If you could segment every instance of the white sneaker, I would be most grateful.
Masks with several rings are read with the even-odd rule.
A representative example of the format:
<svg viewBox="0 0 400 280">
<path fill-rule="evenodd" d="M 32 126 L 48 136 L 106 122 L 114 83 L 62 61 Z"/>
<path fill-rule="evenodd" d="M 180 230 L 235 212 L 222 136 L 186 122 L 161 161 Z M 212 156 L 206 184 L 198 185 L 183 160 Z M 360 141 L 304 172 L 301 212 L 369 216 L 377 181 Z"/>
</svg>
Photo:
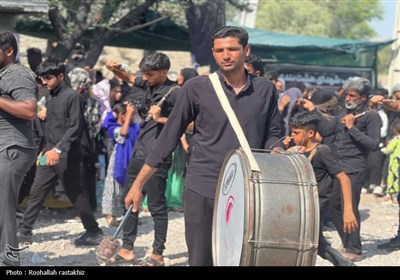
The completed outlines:
<svg viewBox="0 0 400 280">
<path fill-rule="evenodd" d="M 367 190 L 370 192 L 374 191 L 372 190 L 378 185 L 373 184 L 370 184 Z"/>
<path fill-rule="evenodd" d="M 384 196 L 384 192 L 383 187 L 379 186 L 376 186 L 373 190 L 373 194 L 380 197 Z"/>
<path fill-rule="evenodd" d="M 366 188 L 362 188 L 361 190 L 361 194 L 366 194 L 368 192 Z"/>
</svg>

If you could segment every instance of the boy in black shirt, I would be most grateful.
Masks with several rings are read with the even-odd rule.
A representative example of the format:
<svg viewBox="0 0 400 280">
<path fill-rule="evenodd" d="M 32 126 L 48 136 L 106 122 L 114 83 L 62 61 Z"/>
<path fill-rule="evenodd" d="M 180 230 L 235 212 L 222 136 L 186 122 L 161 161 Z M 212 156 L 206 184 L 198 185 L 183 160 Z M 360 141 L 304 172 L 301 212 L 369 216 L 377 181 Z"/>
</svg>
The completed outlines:
<svg viewBox="0 0 400 280">
<path fill-rule="evenodd" d="M 352 200 L 351 183 L 349 178 L 343 171 L 336 158 L 331 151 L 328 146 L 320 144 L 317 129 L 320 118 L 317 114 L 308 112 L 302 112 L 296 114 L 291 120 L 290 124 L 291 130 L 291 136 L 293 143 L 297 146 L 290 148 L 302 152 L 309 159 L 313 167 L 318 186 L 320 209 L 320 233 L 318 255 L 329 261 L 336 266 L 350 266 L 354 264 L 342 256 L 334 249 L 330 245 L 324 238 L 322 229 L 324 220 L 329 208 L 329 202 L 335 176 L 340 183 L 344 208 L 343 209 L 343 219 L 344 221 L 343 228 L 345 232 L 352 232 L 358 227 L 352 206 Z"/>
</svg>

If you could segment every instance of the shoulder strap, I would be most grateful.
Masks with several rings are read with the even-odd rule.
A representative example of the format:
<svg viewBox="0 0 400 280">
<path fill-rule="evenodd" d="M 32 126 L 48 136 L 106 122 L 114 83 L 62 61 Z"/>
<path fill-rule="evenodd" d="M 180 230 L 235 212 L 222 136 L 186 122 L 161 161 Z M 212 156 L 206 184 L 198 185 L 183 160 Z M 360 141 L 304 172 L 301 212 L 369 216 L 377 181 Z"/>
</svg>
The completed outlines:
<svg viewBox="0 0 400 280">
<path fill-rule="evenodd" d="M 247 140 L 236 116 L 230 105 L 228 100 L 224 92 L 217 73 L 214 72 L 213 74 L 209 75 L 209 77 L 216 92 L 219 100 L 223 108 L 226 113 L 231 124 L 236 134 L 242 148 L 247 156 L 249 160 L 252 171 L 260 172 L 260 168 L 251 150 Z"/>
<path fill-rule="evenodd" d="M 317 152 L 317 148 L 314 148 L 310 153 L 308 157 L 308 160 L 311 162 L 314 157 L 315 156 Z"/>
<path fill-rule="evenodd" d="M 311 151 L 308 157 L 307 157 L 310 162 L 312 161 L 312 160 L 315 156 L 317 152 L 320 148 L 327 148 L 329 147 L 323 144 L 318 144 L 317 146 L 312 149 L 314 150 L 311 150 Z"/>
</svg>

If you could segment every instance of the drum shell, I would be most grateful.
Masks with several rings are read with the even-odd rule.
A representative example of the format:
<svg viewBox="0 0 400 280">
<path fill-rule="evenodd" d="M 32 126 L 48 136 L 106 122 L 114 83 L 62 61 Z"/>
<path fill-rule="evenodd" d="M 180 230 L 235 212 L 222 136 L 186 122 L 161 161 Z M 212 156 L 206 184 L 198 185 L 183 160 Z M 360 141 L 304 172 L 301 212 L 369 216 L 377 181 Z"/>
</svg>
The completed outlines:
<svg viewBox="0 0 400 280">
<path fill-rule="evenodd" d="M 217 189 L 217 193 L 214 210 L 213 237 L 214 265 L 225 265 L 218 258 L 218 246 L 216 236 L 216 226 L 217 208 L 221 185 L 221 178 L 229 158 L 234 154 L 239 156 L 243 173 L 245 190 L 244 199 L 243 244 L 239 266 L 310 266 L 315 265 L 318 247 L 319 217 L 318 191 L 314 173 L 311 164 L 304 156 L 299 154 L 291 155 L 272 154 L 264 152 L 254 152 L 253 154 L 262 172 L 255 174 L 250 170 L 250 166 L 247 158 L 243 151 L 239 149 L 228 154 L 221 170 L 221 174 Z"/>
</svg>

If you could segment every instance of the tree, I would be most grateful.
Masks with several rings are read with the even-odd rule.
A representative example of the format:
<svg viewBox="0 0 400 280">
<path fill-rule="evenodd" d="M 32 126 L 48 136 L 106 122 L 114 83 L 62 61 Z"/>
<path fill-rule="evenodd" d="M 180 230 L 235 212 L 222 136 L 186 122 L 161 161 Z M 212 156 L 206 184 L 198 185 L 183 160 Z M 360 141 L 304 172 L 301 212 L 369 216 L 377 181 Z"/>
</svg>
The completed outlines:
<svg viewBox="0 0 400 280">
<path fill-rule="evenodd" d="M 64 45 L 67 51 L 65 55 L 68 55 L 71 59 L 72 52 L 77 42 L 85 44 L 86 50 L 86 64 L 93 66 L 96 62 L 104 47 L 107 41 L 117 34 L 136 25 L 140 24 L 143 20 L 143 14 L 158 0 L 147 0 L 143 1 L 133 0 L 116 0 L 112 1 L 100 0 L 66 0 L 60 1 L 52 0 L 50 2 L 49 17 L 57 37 L 60 44 Z M 83 34 L 87 29 L 93 29 L 93 35 L 90 41 L 82 42 Z M 60 57 L 62 61 L 68 57 Z"/>
<path fill-rule="evenodd" d="M 210 41 L 204 38 L 210 38 L 214 30 L 225 25 L 225 0 L 209 0 L 199 5 L 191 4 L 186 11 L 186 16 L 189 29 L 189 35 L 191 43 L 192 51 L 195 55 L 198 63 L 201 65 L 206 65 L 214 63 L 213 62 Z"/>
<path fill-rule="evenodd" d="M 156 22 L 163 19 L 169 18 L 181 24 L 187 23 L 185 15 L 188 10 L 195 19 L 188 22 L 189 28 L 192 34 L 203 36 L 203 43 L 205 38 L 209 38 L 209 34 L 203 34 L 207 28 L 200 28 L 203 26 L 211 26 L 216 27 L 224 25 L 225 21 L 225 0 L 108 0 L 49 0 L 50 7 L 48 17 L 51 23 L 57 41 L 61 47 L 56 50 L 59 60 L 63 61 L 68 58 L 70 60 L 77 42 L 85 46 L 86 53 L 85 60 L 80 62 L 93 66 L 96 62 L 104 47 L 114 36 L 139 29 L 149 25 L 149 23 Z M 247 6 L 240 3 L 240 0 L 226 0 L 239 9 L 243 9 Z M 29 23 L 30 18 L 26 18 L 21 19 Z M 90 37 L 83 35 L 90 32 Z M 152 19 L 147 17 L 152 14 Z M 153 14 L 148 12 L 153 10 Z"/>
<path fill-rule="evenodd" d="M 281 33 L 296 34 L 353 39 L 365 39 L 376 35 L 374 30 L 368 25 L 368 21 L 376 18 L 380 19 L 383 11 L 379 0 L 361 1 L 354 1 L 344 0 L 340 1 L 324 0 L 319 1 L 309 0 L 288 1 L 270 0 L 268 1 L 260 1 L 258 10 L 256 27 L 262 29 Z"/>
</svg>

